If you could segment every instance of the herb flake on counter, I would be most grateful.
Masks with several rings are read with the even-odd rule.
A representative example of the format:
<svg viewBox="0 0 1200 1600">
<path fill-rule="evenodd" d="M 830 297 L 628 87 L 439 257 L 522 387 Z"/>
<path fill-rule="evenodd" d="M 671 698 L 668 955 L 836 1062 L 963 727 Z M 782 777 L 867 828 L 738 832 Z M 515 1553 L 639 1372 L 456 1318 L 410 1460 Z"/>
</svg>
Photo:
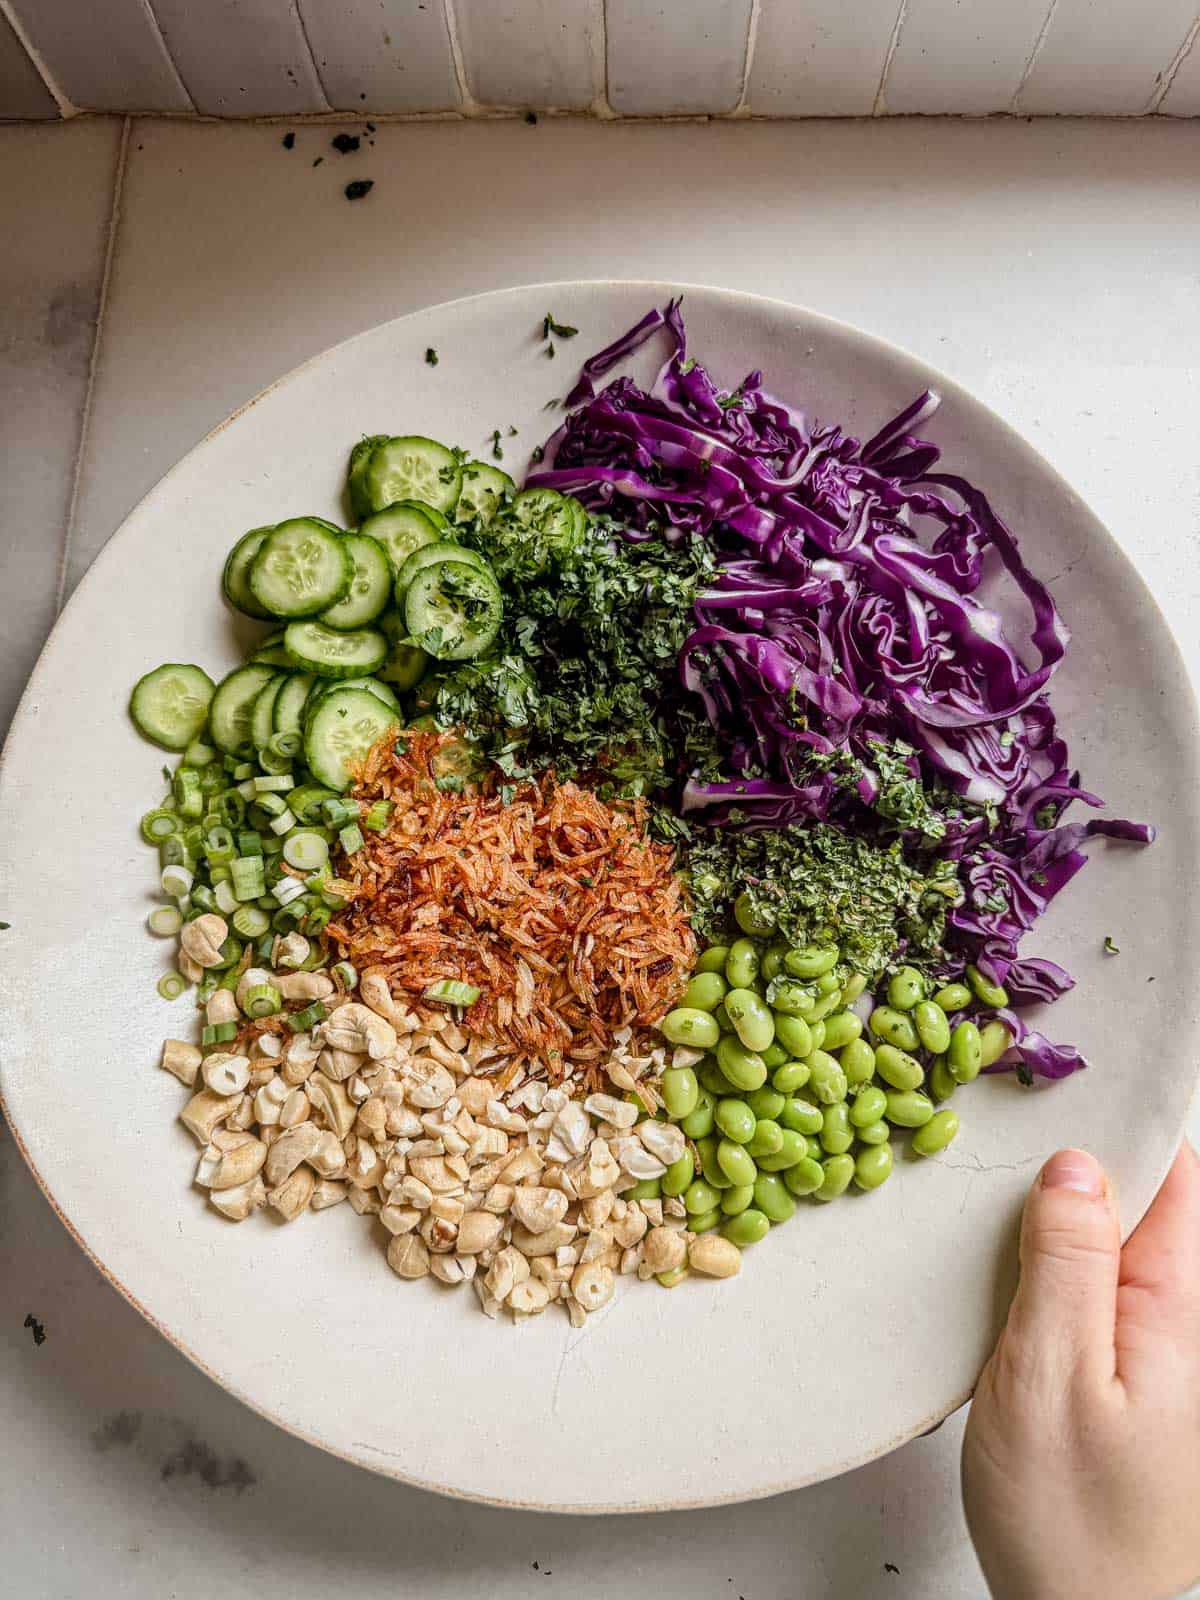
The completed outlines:
<svg viewBox="0 0 1200 1600">
<path fill-rule="evenodd" d="M 1120 954 L 1120 947 L 1116 945 L 1111 935 L 1106 935 L 1103 942 L 1103 950 L 1105 954 L 1112 955 L 1116 955 Z"/>
<path fill-rule="evenodd" d="M 332 147 L 343 155 L 359 151 L 361 143 L 360 137 L 339 132 L 330 142 Z"/>
<path fill-rule="evenodd" d="M 346 198 L 352 201 L 360 199 L 366 196 L 374 186 L 374 180 L 360 179 L 353 181 L 346 185 L 344 192 Z"/>
<path fill-rule="evenodd" d="M 39 1321 L 33 1314 L 29 1313 L 25 1317 L 23 1326 L 31 1330 L 35 1345 L 40 1346 L 45 1342 L 47 1337 L 44 1324 Z"/>
<path fill-rule="evenodd" d="M 432 367 L 436 367 L 439 361 L 438 352 L 434 347 L 427 347 L 424 357 L 425 363 Z"/>
<path fill-rule="evenodd" d="M 504 454 L 501 443 L 501 433 L 498 428 L 493 430 L 491 437 L 491 453 L 494 459 L 498 460 L 502 460 Z"/>
<path fill-rule="evenodd" d="M 577 327 L 560 323 L 554 318 L 553 314 L 547 313 L 543 320 L 543 338 L 548 339 L 553 335 L 566 339 L 574 337 L 580 332 Z"/>
<path fill-rule="evenodd" d="M 296 137 L 294 131 L 290 131 L 283 136 L 282 143 L 283 148 L 290 150 L 294 148 Z"/>
</svg>

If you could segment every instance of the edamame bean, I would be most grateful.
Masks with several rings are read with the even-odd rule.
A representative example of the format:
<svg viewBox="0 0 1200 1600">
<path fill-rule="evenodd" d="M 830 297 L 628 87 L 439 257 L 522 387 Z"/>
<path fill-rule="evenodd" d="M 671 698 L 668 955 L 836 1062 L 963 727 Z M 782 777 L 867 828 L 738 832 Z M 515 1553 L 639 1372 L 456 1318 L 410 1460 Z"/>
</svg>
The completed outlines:
<svg viewBox="0 0 1200 1600">
<path fill-rule="evenodd" d="M 789 1059 L 789 1053 L 775 1040 L 766 1050 L 760 1052 L 765 1066 L 771 1071 L 785 1064 Z"/>
<path fill-rule="evenodd" d="M 946 1057 L 948 1067 L 953 1077 L 960 1083 L 970 1082 L 979 1075 L 982 1063 L 982 1045 L 978 1027 L 968 1019 L 956 1024 L 952 1033 Z"/>
<path fill-rule="evenodd" d="M 684 1154 L 676 1161 L 668 1166 L 666 1171 L 660 1179 L 662 1194 L 669 1197 L 678 1197 L 684 1195 L 691 1185 L 695 1176 L 694 1158 L 690 1149 L 685 1148 Z"/>
<path fill-rule="evenodd" d="M 781 1129 L 782 1139 L 781 1147 L 775 1154 L 758 1158 L 759 1171 L 776 1172 L 787 1170 L 808 1155 L 808 1143 L 803 1135 L 793 1129 Z"/>
<path fill-rule="evenodd" d="M 849 1042 L 842 1050 L 839 1058 L 849 1086 L 853 1088 L 869 1083 L 875 1073 L 875 1052 L 869 1042 L 860 1037 Z"/>
<path fill-rule="evenodd" d="M 854 1181 L 859 1188 L 867 1191 L 875 1189 L 882 1185 L 891 1174 L 893 1167 L 893 1152 L 890 1143 L 881 1143 L 859 1151 L 855 1159 Z"/>
<path fill-rule="evenodd" d="M 741 1247 L 745 1247 L 761 1241 L 769 1231 L 770 1225 L 769 1219 L 762 1211 L 755 1208 L 749 1208 L 740 1214 L 728 1219 L 721 1228 L 722 1236 Z"/>
<path fill-rule="evenodd" d="M 785 1185 L 792 1194 L 800 1197 L 812 1195 L 821 1187 L 825 1177 L 824 1170 L 819 1160 L 807 1156 L 783 1174 Z"/>
<path fill-rule="evenodd" d="M 686 1265 L 681 1265 L 655 1275 L 657 1283 L 666 1289 L 671 1289 L 686 1279 L 690 1272 Z"/>
<path fill-rule="evenodd" d="M 839 952 L 836 947 L 830 946 L 809 945 L 798 949 L 789 950 L 784 957 L 784 965 L 787 971 L 796 977 L 807 979 L 817 978 L 833 969 L 839 960 Z"/>
<path fill-rule="evenodd" d="M 726 1098 L 718 1102 L 715 1118 L 717 1127 L 725 1137 L 739 1144 L 746 1144 L 751 1140 L 754 1134 L 756 1120 L 751 1108 L 740 1098 Z"/>
<path fill-rule="evenodd" d="M 814 1047 L 811 1028 L 803 1018 L 788 1014 L 777 1014 L 774 1019 L 775 1036 L 779 1043 L 794 1058 L 803 1058 L 811 1054 Z"/>
<path fill-rule="evenodd" d="M 767 1076 L 766 1066 L 758 1054 L 747 1049 L 734 1034 L 721 1037 L 716 1053 L 718 1065 L 735 1090 L 750 1091 L 762 1086 Z"/>
<path fill-rule="evenodd" d="M 776 1030 L 774 1019 L 764 1000 L 751 990 L 743 988 L 729 990 L 724 1001 L 726 1011 L 740 1040 L 747 1049 L 757 1052 L 766 1049 L 774 1042 Z"/>
<path fill-rule="evenodd" d="M 885 1120 L 881 1119 L 857 1130 L 857 1137 L 860 1143 L 871 1146 L 885 1143 L 889 1140 L 891 1132 L 890 1126 Z"/>
<path fill-rule="evenodd" d="M 814 986 L 819 996 L 826 996 L 840 991 L 840 981 L 835 972 L 831 971 L 823 974 L 815 980 Z"/>
<path fill-rule="evenodd" d="M 719 1206 L 721 1197 L 720 1193 L 705 1181 L 697 1179 L 689 1187 L 684 1196 L 685 1207 L 689 1214 L 699 1215 Z"/>
<path fill-rule="evenodd" d="M 785 1184 L 784 1180 L 776 1174 L 760 1172 L 754 1183 L 754 1202 L 757 1209 L 767 1216 L 771 1222 L 779 1223 L 789 1220 L 795 1213 L 795 1201 Z"/>
<path fill-rule="evenodd" d="M 696 1141 L 696 1151 L 700 1161 L 703 1178 L 712 1188 L 720 1190 L 729 1186 L 730 1182 L 718 1160 L 717 1153 L 720 1143 L 724 1142 L 718 1135 Z"/>
<path fill-rule="evenodd" d="M 768 989 L 768 1002 L 777 1015 L 781 1014 L 796 1017 L 806 1016 L 812 1012 L 817 998 L 809 988 L 791 979 L 784 979 L 773 982 Z"/>
<path fill-rule="evenodd" d="M 725 966 L 725 976 L 731 988 L 748 988 L 754 983 L 758 976 L 760 968 L 760 959 L 757 947 L 749 937 L 736 940 L 730 947 Z"/>
<path fill-rule="evenodd" d="M 701 1087 L 716 1097 L 738 1094 L 737 1088 L 727 1078 L 715 1061 L 710 1059 L 701 1064 L 698 1074 Z"/>
<path fill-rule="evenodd" d="M 866 988 L 866 978 L 862 973 L 852 972 L 842 986 L 842 993 L 843 1001 L 847 1006 L 864 993 Z"/>
<path fill-rule="evenodd" d="M 777 1154 L 782 1150 L 784 1141 L 783 1136 L 784 1131 L 779 1123 L 772 1119 L 759 1119 L 756 1124 L 754 1135 L 746 1146 L 747 1153 L 757 1161 Z"/>
<path fill-rule="evenodd" d="M 895 1091 L 887 1093 L 887 1119 L 895 1125 L 910 1128 L 919 1128 L 929 1121 L 934 1114 L 933 1104 L 925 1094 L 914 1091 Z"/>
<path fill-rule="evenodd" d="M 661 1090 L 663 1101 L 672 1119 L 681 1120 L 695 1110 L 699 1101 L 700 1088 L 695 1071 L 689 1067 L 673 1067 L 665 1070 L 662 1075 Z"/>
<path fill-rule="evenodd" d="M 756 1119 L 776 1119 L 785 1102 L 785 1096 L 770 1086 L 764 1086 L 746 1095 L 745 1100 Z"/>
<path fill-rule="evenodd" d="M 703 1138 L 711 1134 L 715 1124 L 715 1114 L 716 1096 L 704 1086 L 700 1091 L 696 1109 L 682 1120 L 681 1126 L 686 1136 L 693 1139 Z"/>
<path fill-rule="evenodd" d="M 786 1097 L 809 1082 L 810 1069 L 805 1061 L 790 1061 L 782 1065 L 773 1073 L 771 1081 L 774 1088 Z"/>
<path fill-rule="evenodd" d="M 720 1037 L 720 1028 L 716 1020 L 709 1012 L 692 1007 L 680 1007 L 669 1012 L 660 1025 L 661 1032 L 671 1043 L 705 1050 L 714 1048 Z"/>
<path fill-rule="evenodd" d="M 713 1013 L 714 1018 L 717 1022 L 721 1033 L 729 1033 L 733 1032 L 732 1023 L 727 1014 L 723 1001 L 720 1005 L 716 1007 Z"/>
<path fill-rule="evenodd" d="M 914 1133 L 910 1144 L 915 1154 L 923 1156 L 933 1155 L 945 1149 L 955 1137 L 959 1128 L 959 1118 L 953 1110 L 947 1109 L 936 1112 L 931 1119 Z"/>
<path fill-rule="evenodd" d="M 949 1099 L 958 1085 L 951 1073 L 944 1056 L 938 1056 L 931 1066 L 928 1077 L 928 1091 L 933 1099 L 938 1102 Z"/>
<path fill-rule="evenodd" d="M 809 1021 L 809 1027 L 812 1050 L 816 1050 L 823 1047 L 825 1035 L 825 1024 L 823 1020 Z"/>
<path fill-rule="evenodd" d="M 812 1136 L 819 1134 L 823 1126 L 823 1117 L 821 1108 L 802 1099 L 792 1098 L 786 1102 L 778 1118 L 784 1128 L 802 1135 Z"/>
<path fill-rule="evenodd" d="M 993 1020 L 980 1029 L 980 1039 L 981 1051 L 980 1064 L 982 1069 L 992 1065 L 1010 1048 L 1013 1036 L 1005 1024 L 997 1020 Z"/>
<path fill-rule="evenodd" d="M 810 1086 L 817 1100 L 824 1104 L 831 1104 L 845 1100 L 847 1091 L 846 1076 L 839 1062 L 822 1050 L 816 1050 L 807 1058 L 810 1069 Z"/>
<path fill-rule="evenodd" d="M 829 1156 L 822 1164 L 823 1178 L 821 1186 L 814 1192 L 814 1198 L 821 1201 L 829 1201 L 844 1194 L 854 1176 L 855 1168 L 855 1159 L 847 1154 Z"/>
<path fill-rule="evenodd" d="M 824 1019 L 824 1036 L 821 1047 L 828 1051 L 838 1050 L 861 1036 L 863 1025 L 861 1020 L 853 1011 L 840 1011 Z"/>
<path fill-rule="evenodd" d="M 722 945 L 714 945 L 705 950 L 698 959 L 694 970 L 698 973 L 706 973 L 715 972 L 723 975 L 729 952 L 729 947 Z"/>
<path fill-rule="evenodd" d="M 724 1219 L 722 1211 L 718 1208 L 689 1218 L 688 1227 L 696 1234 L 707 1232 L 720 1225 Z"/>
<path fill-rule="evenodd" d="M 645 1199 L 658 1199 L 661 1195 L 661 1180 L 656 1178 L 648 1180 L 642 1180 L 628 1188 L 621 1191 L 621 1197 L 627 1201 L 639 1201 Z"/>
<path fill-rule="evenodd" d="M 919 1089 L 924 1081 L 924 1069 L 917 1059 L 889 1044 L 880 1044 L 876 1050 L 876 1068 L 879 1076 L 894 1089 L 904 1091 Z"/>
<path fill-rule="evenodd" d="M 720 1209 L 725 1216 L 736 1216 L 744 1212 L 752 1203 L 754 1196 L 753 1185 L 738 1185 L 725 1190 L 721 1196 Z"/>
<path fill-rule="evenodd" d="M 734 904 L 734 917 L 743 932 L 756 937 L 765 937 L 774 931 L 776 921 L 767 908 L 755 905 L 753 898 L 748 891 L 742 891 L 737 897 Z"/>
<path fill-rule="evenodd" d="M 756 1169 L 754 1160 L 740 1144 L 725 1137 L 717 1144 L 716 1159 L 729 1184 L 745 1185 L 754 1183 Z"/>
<path fill-rule="evenodd" d="M 823 1114 L 823 1128 L 820 1137 L 821 1146 L 827 1154 L 834 1155 L 846 1153 L 850 1148 L 854 1140 L 854 1132 L 850 1124 L 849 1109 L 843 1101 L 837 1104 L 825 1107 Z"/>
<path fill-rule="evenodd" d="M 887 1102 L 886 1092 L 874 1084 L 862 1087 L 849 1108 L 849 1120 L 856 1129 L 860 1129 L 880 1120 L 886 1114 Z"/>
<path fill-rule="evenodd" d="M 775 979 L 783 969 L 783 959 L 788 947 L 783 941 L 774 941 L 763 955 L 761 963 L 761 977 L 769 982 Z"/>
<path fill-rule="evenodd" d="M 950 1038 L 950 1026 L 944 1011 L 933 1001 L 926 1000 L 918 1003 L 913 1009 L 913 1020 L 922 1045 L 933 1054 L 943 1053 L 947 1049 Z"/>
<path fill-rule="evenodd" d="M 831 1013 L 841 1008 L 842 1002 L 840 989 L 836 989 L 826 994 L 819 996 L 808 1018 L 811 1027 L 820 1022 Z"/>
<path fill-rule="evenodd" d="M 968 965 L 966 969 L 966 979 L 972 991 L 981 1004 L 993 1008 L 1007 1007 L 1009 998 L 1007 992 L 1003 987 L 987 978 L 976 965 Z"/>
<path fill-rule="evenodd" d="M 910 1011 L 923 999 L 925 991 L 924 982 L 920 973 L 910 966 L 901 966 L 892 976 L 889 982 L 887 993 L 890 1006 L 901 1011 Z"/>
<path fill-rule="evenodd" d="M 972 995 L 967 986 L 956 982 L 944 986 L 934 994 L 933 1000 L 947 1015 L 961 1010 L 971 1003 Z"/>
<path fill-rule="evenodd" d="M 727 985 L 723 976 L 715 972 L 697 972 L 691 977 L 680 1002 L 683 1007 L 713 1012 L 726 996 Z"/>
<path fill-rule="evenodd" d="M 878 1038 L 904 1051 L 911 1052 L 919 1048 L 919 1038 L 912 1020 L 902 1012 L 886 1006 L 878 1006 L 872 1011 L 869 1021 L 870 1030 Z"/>
</svg>

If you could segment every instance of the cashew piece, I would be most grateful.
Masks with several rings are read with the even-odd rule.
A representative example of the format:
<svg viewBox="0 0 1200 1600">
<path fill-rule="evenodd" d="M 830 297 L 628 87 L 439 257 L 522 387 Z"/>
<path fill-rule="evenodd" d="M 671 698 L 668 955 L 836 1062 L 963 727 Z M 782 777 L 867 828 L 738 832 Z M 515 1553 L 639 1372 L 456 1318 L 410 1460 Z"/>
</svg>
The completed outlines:
<svg viewBox="0 0 1200 1600">
<path fill-rule="evenodd" d="M 357 1053 L 366 1053 L 373 1060 L 383 1060 L 396 1052 L 397 1034 L 392 1024 L 366 1005 L 351 1001 L 340 1007 L 322 1026 L 322 1035 L 327 1047 Z"/>
<path fill-rule="evenodd" d="M 272 1143 L 266 1158 L 266 1182 L 271 1189 L 278 1189 L 302 1163 L 310 1161 L 317 1150 L 322 1135 L 313 1123 L 306 1121 L 280 1134 Z"/>
<path fill-rule="evenodd" d="M 228 926 L 222 917 L 214 913 L 206 913 L 191 921 L 184 923 L 180 933 L 180 944 L 183 951 L 201 968 L 212 968 L 221 962 L 221 947 L 228 935 Z"/>
<path fill-rule="evenodd" d="M 388 1265 L 402 1278 L 415 1279 L 428 1275 L 430 1269 L 430 1254 L 424 1242 L 413 1232 L 392 1236 L 387 1248 Z"/>
<path fill-rule="evenodd" d="M 180 1113 L 180 1120 L 203 1146 L 208 1144 L 215 1129 L 234 1110 L 235 1102 L 230 1097 L 214 1094 L 211 1090 L 203 1089 L 193 1096 Z"/>
<path fill-rule="evenodd" d="M 192 1087 L 200 1069 L 203 1057 L 201 1051 L 191 1044 L 183 1041 L 169 1039 L 164 1041 L 160 1066 L 172 1074 L 185 1086 Z"/>
<path fill-rule="evenodd" d="M 327 999 L 333 992 L 333 983 L 324 972 L 273 973 L 271 981 L 285 1000 L 304 1000 Z"/>
<path fill-rule="evenodd" d="M 203 1060 L 202 1073 L 207 1088 L 216 1094 L 224 1096 L 240 1095 L 246 1088 L 250 1078 L 250 1064 L 246 1056 L 214 1052 Z"/>
<path fill-rule="evenodd" d="M 653 1273 L 668 1272 L 684 1265 L 687 1252 L 687 1243 L 682 1230 L 657 1227 L 650 1230 L 645 1240 L 643 1260 Z"/>
<path fill-rule="evenodd" d="M 284 1183 L 268 1192 L 266 1201 L 284 1222 L 290 1222 L 308 1207 L 313 1195 L 316 1184 L 315 1174 L 307 1165 L 299 1165 Z"/>
<path fill-rule="evenodd" d="M 239 1222 L 247 1219 L 253 1211 L 264 1203 L 266 1196 L 265 1186 L 258 1175 L 239 1187 L 211 1192 L 209 1196 L 210 1204 L 230 1220 Z"/>
<path fill-rule="evenodd" d="M 487 1211 L 477 1210 L 466 1215 L 460 1220 L 456 1249 L 462 1255 L 475 1255 L 495 1244 L 499 1239 L 502 1229 L 501 1218 Z"/>
</svg>

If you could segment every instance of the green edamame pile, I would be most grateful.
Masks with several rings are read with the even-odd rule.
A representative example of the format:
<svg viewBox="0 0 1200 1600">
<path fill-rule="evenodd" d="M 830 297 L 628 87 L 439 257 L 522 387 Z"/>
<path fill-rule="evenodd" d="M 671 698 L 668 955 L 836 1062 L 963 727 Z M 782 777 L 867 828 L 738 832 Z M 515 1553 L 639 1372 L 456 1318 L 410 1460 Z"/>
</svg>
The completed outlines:
<svg viewBox="0 0 1200 1600">
<path fill-rule="evenodd" d="M 826 1202 L 854 1187 L 868 1192 L 881 1186 L 893 1172 L 895 1130 L 910 1131 L 909 1150 L 919 1158 L 944 1151 L 958 1133 L 959 1117 L 944 1102 L 1002 1055 L 1012 1041 L 1007 1027 L 996 1019 L 979 1024 L 968 1010 L 1006 1005 L 1005 991 L 968 966 L 964 982 L 935 987 L 913 966 L 896 967 L 865 1023 L 852 1006 L 864 993 L 866 981 L 845 962 L 837 944 L 792 946 L 755 921 L 743 899 L 734 909 L 743 935 L 704 950 L 678 1006 L 659 1025 L 668 1042 L 705 1053 L 694 1065 L 671 1065 L 662 1075 L 665 1112 L 688 1136 L 690 1147 L 661 1180 L 661 1193 L 683 1197 L 693 1232 L 716 1229 L 739 1246 L 755 1243 L 794 1214 L 798 1198 Z"/>
</svg>

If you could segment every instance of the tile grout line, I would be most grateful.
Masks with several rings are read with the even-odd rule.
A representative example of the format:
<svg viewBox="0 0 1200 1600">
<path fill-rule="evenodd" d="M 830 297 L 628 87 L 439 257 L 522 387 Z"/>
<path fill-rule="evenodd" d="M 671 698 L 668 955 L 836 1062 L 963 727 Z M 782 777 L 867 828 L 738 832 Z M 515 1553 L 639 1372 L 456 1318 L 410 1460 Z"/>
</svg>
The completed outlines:
<svg viewBox="0 0 1200 1600">
<path fill-rule="evenodd" d="M 458 33 L 457 20 L 452 0 L 443 0 L 442 10 L 450 48 L 452 63 L 459 91 L 461 113 L 466 116 L 477 114 L 480 108 L 470 92 Z"/>
<path fill-rule="evenodd" d="M 1141 114 L 1148 115 L 1158 112 L 1170 91 L 1177 74 L 1191 54 L 1200 30 L 1200 13 L 1194 20 L 1178 50 L 1163 75 L 1161 81 Z"/>
<path fill-rule="evenodd" d="M 95 383 L 113 266 L 133 118 L 126 116 L 123 121 L 115 172 L 109 222 L 97 309 L 95 330 L 82 406 L 79 433 L 55 596 L 55 615 L 59 614 L 63 607 L 82 476 L 84 455 L 88 437 Z"/>
<path fill-rule="evenodd" d="M 608 97 L 607 21 L 605 0 L 591 0 L 590 21 L 588 40 L 592 95 L 588 115 L 602 121 L 616 120 L 617 114 L 612 110 Z"/>
<path fill-rule="evenodd" d="M 900 0 L 895 21 L 886 52 L 876 93 L 872 104 L 871 117 L 876 118 L 886 115 L 886 103 L 885 92 L 887 83 L 900 40 L 907 14 L 908 0 Z"/>
<path fill-rule="evenodd" d="M 330 96 L 323 79 L 309 36 L 300 0 L 291 0 L 292 8 L 305 48 L 308 53 L 314 76 L 328 112 L 335 110 Z"/>
<path fill-rule="evenodd" d="M 736 103 L 728 117 L 742 119 L 751 116 L 748 101 L 749 85 L 757 43 L 757 39 L 762 0 L 751 0 L 743 64 L 741 89 Z"/>
<path fill-rule="evenodd" d="M 55 102 L 63 120 L 68 120 L 78 114 L 79 110 L 59 87 L 55 78 L 40 52 L 34 45 L 17 17 L 9 0 L 0 0 L 0 14 L 5 18 L 21 46 L 40 77 L 47 91 Z"/>
<path fill-rule="evenodd" d="M 1058 0 L 1049 0 L 1048 10 L 1033 45 L 1009 104 L 1008 113 L 1014 116 L 1020 115 L 1019 104 L 1020 98 L 1030 78 L 1047 39 L 1057 8 Z"/>
<path fill-rule="evenodd" d="M 142 9 L 170 67 L 171 72 L 193 112 L 197 112 L 195 102 L 170 49 L 156 13 L 150 0 L 141 0 Z"/>
</svg>

